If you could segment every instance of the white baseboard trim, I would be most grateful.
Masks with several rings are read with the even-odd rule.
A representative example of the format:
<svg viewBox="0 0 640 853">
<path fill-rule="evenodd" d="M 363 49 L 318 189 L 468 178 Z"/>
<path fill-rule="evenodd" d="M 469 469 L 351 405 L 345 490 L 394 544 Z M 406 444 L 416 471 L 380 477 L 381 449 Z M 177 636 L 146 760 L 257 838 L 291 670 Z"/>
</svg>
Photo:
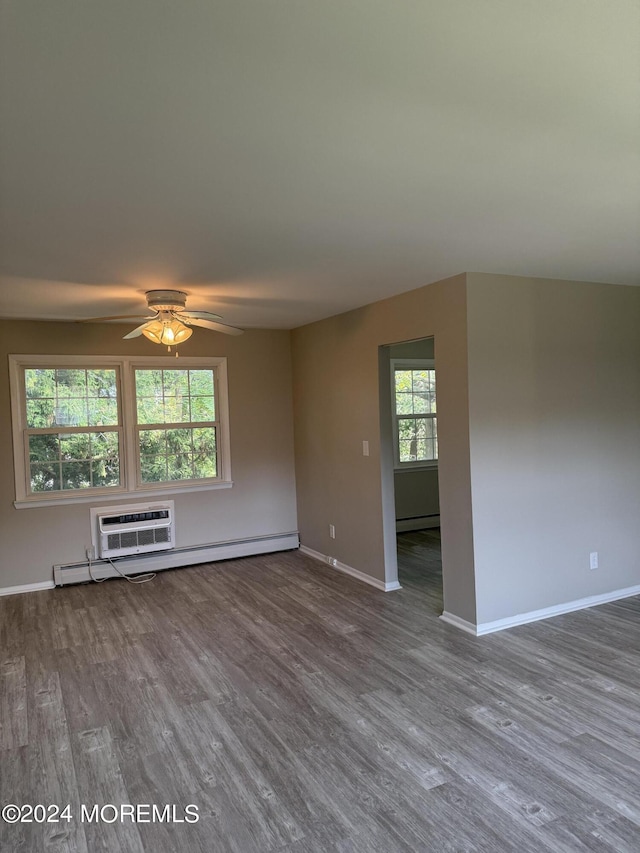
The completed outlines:
<svg viewBox="0 0 640 853">
<path fill-rule="evenodd" d="M 55 585 L 53 581 L 45 581 L 33 583 L 0 588 L 0 596 L 6 596 L 44 590 L 49 590 L 53 589 Z"/>
<path fill-rule="evenodd" d="M 172 550 L 120 559 L 116 561 L 119 569 L 126 574 L 153 572 L 199 564 L 281 551 L 298 549 L 299 543 L 298 532 L 287 533 L 184 548 L 177 548 Z M 85 562 L 54 566 L 54 580 L 56 586 L 85 582 L 91 580 L 88 563 Z M 108 561 L 98 560 L 92 563 L 92 572 L 94 577 L 99 579 L 120 576 Z"/>
<path fill-rule="evenodd" d="M 445 611 L 440 617 L 444 621 L 476 636 L 481 636 L 526 624 L 616 601 L 635 596 L 640 595 L 640 584 L 630 587 L 621 589 L 602 594 L 590 596 L 561 604 L 500 619 L 475 625 Z"/>
<path fill-rule="evenodd" d="M 331 558 L 304 545 L 300 545 L 299 549 L 302 553 L 315 559 L 339 571 L 349 575 L 378 589 L 387 592 L 401 589 L 400 585 L 397 581 L 390 583 L 382 581 L 339 561 L 331 562 Z"/>
<path fill-rule="evenodd" d="M 584 609 L 634 596 L 640 595 L 640 584 L 635 586 L 617 590 L 602 594 L 590 596 L 569 602 L 490 622 L 480 623 L 477 627 L 478 636 L 502 630 L 524 624 Z"/>
<path fill-rule="evenodd" d="M 445 622 L 462 630 L 477 637 L 477 631 L 475 625 L 451 613 L 444 611 L 439 618 Z"/>
<path fill-rule="evenodd" d="M 422 516 L 421 517 L 396 520 L 396 532 L 407 532 L 440 527 L 440 515 Z"/>
</svg>

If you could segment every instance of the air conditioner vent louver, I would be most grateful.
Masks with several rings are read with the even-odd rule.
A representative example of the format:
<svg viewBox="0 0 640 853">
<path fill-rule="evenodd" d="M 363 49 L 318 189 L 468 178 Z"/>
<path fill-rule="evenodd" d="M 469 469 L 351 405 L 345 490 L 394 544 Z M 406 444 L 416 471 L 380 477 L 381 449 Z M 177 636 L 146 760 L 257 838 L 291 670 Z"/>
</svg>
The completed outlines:
<svg viewBox="0 0 640 853">
<path fill-rule="evenodd" d="M 141 511 L 115 514 L 106 510 L 97 514 L 98 530 L 98 556 L 103 558 L 145 553 L 174 548 L 174 539 L 173 506 L 154 506 Z"/>
<path fill-rule="evenodd" d="M 138 536 L 136 532 L 126 532 L 121 534 L 121 538 L 120 547 L 124 549 L 129 549 L 133 547 L 137 547 L 138 543 Z"/>
<path fill-rule="evenodd" d="M 155 530 L 141 530 L 137 535 L 137 544 L 142 546 L 143 545 L 149 545 L 155 542 Z"/>
</svg>

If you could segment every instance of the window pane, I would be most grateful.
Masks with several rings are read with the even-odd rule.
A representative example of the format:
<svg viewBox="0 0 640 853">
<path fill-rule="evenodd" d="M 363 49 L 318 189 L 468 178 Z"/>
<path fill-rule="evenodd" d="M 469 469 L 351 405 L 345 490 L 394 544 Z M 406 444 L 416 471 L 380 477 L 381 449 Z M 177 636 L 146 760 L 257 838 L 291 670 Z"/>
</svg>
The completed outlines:
<svg viewBox="0 0 640 853">
<path fill-rule="evenodd" d="M 27 400 L 27 427 L 32 428 L 46 428 L 52 426 L 55 420 L 55 398 L 48 399 L 37 399 Z"/>
<path fill-rule="evenodd" d="M 25 386 L 27 399 L 40 398 L 55 398 L 55 370 L 51 369 L 27 369 L 25 372 Z"/>
<path fill-rule="evenodd" d="M 437 428 L 436 419 L 432 417 L 418 417 L 414 419 L 399 419 L 398 423 L 399 433 L 399 454 L 401 462 L 424 461 L 431 461 L 437 459 Z"/>
<path fill-rule="evenodd" d="M 119 435 L 115 432 L 108 432 L 91 434 L 91 445 L 92 451 L 91 474 L 93 486 L 111 486 L 118 485 L 120 481 L 119 446 Z"/>
<path fill-rule="evenodd" d="M 167 473 L 166 456 L 161 457 L 141 457 L 141 476 L 142 482 L 166 482 L 168 478 Z"/>
<path fill-rule="evenodd" d="M 105 370 L 95 370 L 59 369 L 54 370 L 32 369 L 25 369 L 27 427 L 32 428 L 44 428 L 52 426 L 71 426 L 82 427 L 92 425 L 118 425 L 116 373 L 115 369 Z"/>
<path fill-rule="evenodd" d="M 163 393 L 162 370 L 143 369 L 135 371 L 136 389 L 136 397 L 158 396 L 162 399 Z"/>
<path fill-rule="evenodd" d="M 86 370 L 64 369 L 57 369 L 55 378 L 56 384 L 56 393 L 59 398 L 74 397 L 72 398 L 87 397 Z"/>
<path fill-rule="evenodd" d="M 213 369 L 193 370 L 180 369 L 164 370 L 137 369 L 136 375 L 137 411 L 139 424 L 161 424 L 199 422 L 209 422 L 215 420 L 214 389 Z"/>
<path fill-rule="evenodd" d="M 120 484 L 120 469 L 119 436 L 117 432 L 103 432 L 66 433 L 29 436 L 29 453 L 31 464 L 31 472 L 30 483 L 32 492 L 69 490 L 90 488 L 97 486 L 114 486 Z"/>
<path fill-rule="evenodd" d="M 62 462 L 62 489 L 79 489 L 91 487 L 91 465 L 89 460 L 81 462 L 77 461 L 66 462 Z"/>
<path fill-rule="evenodd" d="M 119 436 L 117 432 L 112 431 L 110 432 L 100 432 L 92 434 L 92 444 L 94 457 L 98 456 L 113 457 L 119 455 Z"/>
<path fill-rule="evenodd" d="M 117 399 L 117 392 L 116 373 L 115 369 L 109 369 L 105 370 L 87 370 L 87 393 L 88 397 L 95 397 Z"/>
<path fill-rule="evenodd" d="M 116 399 L 102 398 L 92 398 L 88 400 L 88 413 L 89 425 L 94 426 L 106 426 L 118 424 L 118 408 Z"/>
<path fill-rule="evenodd" d="M 213 372 L 210 368 L 206 370 L 189 370 L 189 380 L 190 394 L 193 396 L 214 396 Z"/>
<path fill-rule="evenodd" d="M 202 478 L 217 477 L 216 460 L 215 456 L 209 458 L 198 458 L 194 457 L 194 478 Z"/>
<path fill-rule="evenodd" d="M 88 426 L 87 402 L 87 398 L 62 398 L 58 397 L 54 411 L 54 425 L 59 426 L 68 426 L 79 427 Z"/>
<path fill-rule="evenodd" d="M 163 397 L 157 398 L 138 398 L 137 403 L 138 423 L 143 424 L 156 424 L 165 422 L 164 405 Z"/>
<path fill-rule="evenodd" d="M 412 383 L 414 392 L 429 391 L 430 383 L 430 377 L 431 371 L 427 370 L 414 370 L 412 373 Z"/>
<path fill-rule="evenodd" d="M 208 428 L 193 429 L 193 444 L 194 478 L 200 478 L 213 477 L 217 476 L 216 437 L 216 431 L 214 427 Z"/>
<path fill-rule="evenodd" d="M 94 487 L 98 487 L 115 486 L 119 484 L 120 480 L 119 458 L 113 458 L 109 457 L 93 459 L 91 463 L 91 471 L 92 483 Z"/>
<path fill-rule="evenodd" d="M 396 393 L 396 414 L 413 414 L 413 395 L 410 393 Z"/>
<path fill-rule="evenodd" d="M 412 392 L 412 371 L 408 370 L 395 370 L 395 387 L 396 393 L 401 392 Z"/>
<path fill-rule="evenodd" d="M 399 436 L 401 440 L 409 440 L 413 438 L 415 434 L 416 424 L 415 420 L 410 418 L 403 418 L 398 421 Z"/>
<path fill-rule="evenodd" d="M 183 398 L 181 396 L 165 397 L 165 406 L 164 423 L 178 423 L 182 422 L 186 423 L 190 422 L 189 402 L 189 397 Z"/>
<path fill-rule="evenodd" d="M 87 460 L 91 457 L 90 444 L 90 435 L 87 433 L 75 433 L 73 434 L 65 434 L 59 435 L 60 451 L 61 460 Z"/>
<path fill-rule="evenodd" d="M 44 435 L 33 435 L 29 437 L 29 456 L 31 462 L 52 461 L 58 461 L 60 453 L 58 435 L 50 434 Z"/>
<path fill-rule="evenodd" d="M 188 370 L 164 370 L 163 375 L 164 397 L 189 396 L 189 391 Z"/>
<path fill-rule="evenodd" d="M 146 456 L 161 455 L 166 456 L 166 430 L 142 430 L 140 433 L 140 450 L 141 454 Z"/>
<path fill-rule="evenodd" d="M 192 449 L 192 429 L 174 429 L 172 430 L 167 430 L 167 450 L 168 454 L 178 454 L 191 453 Z"/>
<path fill-rule="evenodd" d="M 404 440 L 399 442 L 400 458 L 401 462 L 415 461 L 415 442 L 413 441 Z"/>
<path fill-rule="evenodd" d="M 216 439 L 216 427 L 186 428 L 162 430 L 140 430 L 141 476 L 143 482 L 165 482 L 173 480 L 187 480 L 212 477 L 217 476 Z"/>
<path fill-rule="evenodd" d="M 60 491 L 60 470 L 58 465 L 44 465 L 39 463 L 31 464 L 30 477 L 30 487 L 32 492 L 37 492 Z"/>
<path fill-rule="evenodd" d="M 209 427 L 207 428 L 197 428 L 193 430 L 193 438 L 194 452 L 202 457 L 213 456 L 216 452 L 216 427 Z"/>
<path fill-rule="evenodd" d="M 194 422 L 203 422 L 215 420 L 214 397 L 194 397 L 191 401 L 191 420 Z"/>
<path fill-rule="evenodd" d="M 167 457 L 167 474 L 168 480 L 188 480 L 193 479 L 193 467 L 191 454 L 182 454 L 180 455 Z"/>
<path fill-rule="evenodd" d="M 413 395 L 413 409 L 414 413 L 419 414 L 425 413 L 429 412 L 430 406 L 430 402 L 427 395 L 421 393 L 417 393 Z"/>
</svg>

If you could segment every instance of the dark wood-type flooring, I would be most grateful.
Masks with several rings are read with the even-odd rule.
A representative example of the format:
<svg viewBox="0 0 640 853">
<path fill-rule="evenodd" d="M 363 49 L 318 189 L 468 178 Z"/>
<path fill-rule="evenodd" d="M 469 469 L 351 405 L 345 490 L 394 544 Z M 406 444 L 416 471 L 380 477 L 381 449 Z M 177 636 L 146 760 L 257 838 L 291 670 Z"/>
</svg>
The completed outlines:
<svg viewBox="0 0 640 853">
<path fill-rule="evenodd" d="M 75 820 L 58 824 L 0 825 L 1 851 L 102 851 L 284 853 L 431 851 L 606 852 L 640 851 L 640 600 L 632 599 L 475 639 L 437 619 L 441 608 L 438 531 L 400 536 L 402 591 L 383 594 L 294 551 L 160 573 L 152 583 L 134 587 L 121 580 L 0 599 L 0 798 L 3 803 L 70 803 Z M 201 818 L 197 824 L 81 824 L 79 804 L 197 804 Z"/>
</svg>

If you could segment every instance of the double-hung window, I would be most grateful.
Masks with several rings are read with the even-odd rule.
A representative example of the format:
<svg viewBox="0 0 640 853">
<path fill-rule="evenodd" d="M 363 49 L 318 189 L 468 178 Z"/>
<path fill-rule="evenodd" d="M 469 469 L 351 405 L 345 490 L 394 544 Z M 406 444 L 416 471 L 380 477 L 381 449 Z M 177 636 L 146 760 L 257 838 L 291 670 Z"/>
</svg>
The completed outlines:
<svg viewBox="0 0 640 853">
<path fill-rule="evenodd" d="M 139 455 L 139 481 L 145 484 L 165 483 L 171 481 L 216 478 L 218 473 L 217 438 L 219 423 L 216 418 L 215 372 L 212 368 L 176 369 L 135 368 L 136 398 L 136 445 Z"/>
<path fill-rule="evenodd" d="M 438 449 L 436 399 L 436 375 L 433 360 L 406 360 L 392 359 L 391 370 L 395 465 L 396 469 L 415 467 L 437 467 Z"/>
<path fill-rule="evenodd" d="M 202 359 L 181 358 L 178 366 L 164 358 L 68 357 L 10 356 L 14 451 L 17 507 L 92 500 L 99 496 L 150 493 L 231 486 L 225 358 Z"/>
</svg>

